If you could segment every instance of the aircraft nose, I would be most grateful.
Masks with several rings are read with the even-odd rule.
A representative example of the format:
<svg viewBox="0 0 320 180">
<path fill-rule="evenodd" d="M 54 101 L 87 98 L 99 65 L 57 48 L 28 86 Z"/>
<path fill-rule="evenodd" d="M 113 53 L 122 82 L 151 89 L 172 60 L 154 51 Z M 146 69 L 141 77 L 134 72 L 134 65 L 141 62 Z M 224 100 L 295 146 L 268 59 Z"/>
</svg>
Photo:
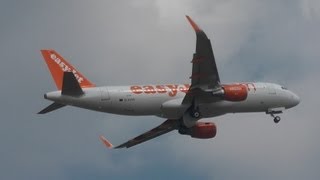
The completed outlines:
<svg viewBox="0 0 320 180">
<path fill-rule="evenodd" d="M 293 93 L 292 92 L 293 96 L 292 94 L 293 106 L 294 106 L 298 105 L 300 102 L 300 97 L 297 95 Z"/>
</svg>

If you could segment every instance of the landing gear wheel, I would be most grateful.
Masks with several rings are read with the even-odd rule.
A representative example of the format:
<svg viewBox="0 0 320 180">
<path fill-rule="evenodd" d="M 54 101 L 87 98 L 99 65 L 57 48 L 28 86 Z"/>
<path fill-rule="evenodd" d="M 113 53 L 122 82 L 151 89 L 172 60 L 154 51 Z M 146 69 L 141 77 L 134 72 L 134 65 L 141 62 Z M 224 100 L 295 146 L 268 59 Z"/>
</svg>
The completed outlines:
<svg viewBox="0 0 320 180">
<path fill-rule="evenodd" d="M 198 111 L 194 111 L 196 112 L 193 112 L 193 117 L 198 118 L 200 117 L 200 113 Z"/>
<path fill-rule="evenodd" d="M 200 112 L 196 111 L 194 111 L 190 114 L 195 118 L 199 118 L 200 116 Z"/>
<path fill-rule="evenodd" d="M 279 123 L 281 119 L 279 116 L 275 116 L 277 117 L 274 117 L 274 121 L 275 123 Z"/>
</svg>

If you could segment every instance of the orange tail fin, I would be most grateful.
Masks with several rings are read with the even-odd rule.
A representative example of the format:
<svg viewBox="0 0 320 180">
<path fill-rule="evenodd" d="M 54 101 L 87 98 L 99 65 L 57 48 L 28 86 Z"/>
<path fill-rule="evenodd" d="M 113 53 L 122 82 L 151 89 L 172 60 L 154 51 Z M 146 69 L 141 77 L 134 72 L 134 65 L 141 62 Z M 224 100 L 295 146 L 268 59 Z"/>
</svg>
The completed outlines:
<svg viewBox="0 0 320 180">
<path fill-rule="evenodd" d="M 62 88 L 63 80 L 63 76 L 64 72 L 73 72 L 74 75 L 82 88 L 89 87 L 94 87 L 96 86 L 92 83 L 86 78 L 77 70 L 60 55 L 55 51 L 53 50 L 41 50 L 41 52 L 48 67 L 54 80 L 57 87 L 60 91 Z"/>
</svg>

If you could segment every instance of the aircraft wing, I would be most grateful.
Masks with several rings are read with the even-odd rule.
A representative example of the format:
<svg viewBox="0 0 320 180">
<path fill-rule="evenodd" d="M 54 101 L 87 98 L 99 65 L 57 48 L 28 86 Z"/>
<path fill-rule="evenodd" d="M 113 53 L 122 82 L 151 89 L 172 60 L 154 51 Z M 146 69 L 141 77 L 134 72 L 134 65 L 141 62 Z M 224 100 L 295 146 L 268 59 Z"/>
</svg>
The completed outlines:
<svg viewBox="0 0 320 180">
<path fill-rule="evenodd" d="M 202 90 L 213 89 L 217 88 L 220 84 L 220 80 L 215 60 L 211 44 L 210 39 L 208 39 L 204 31 L 201 29 L 199 27 L 189 16 L 186 16 L 191 25 L 195 31 L 197 40 L 196 41 L 196 51 L 193 56 L 192 62 L 193 66 L 192 68 L 191 83 L 191 88 L 201 88 Z"/>
<path fill-rule="evenodd" d="M 177 129 L 178 125 L 178 120 L 174 120 L 168 119 L 163 123 L 155 128 L 132 139 L 122 144 L 115 147 L 104 137 L 102 136 L 100 136 L 100 140 L 109 148 L 129 148 L 131 147 L 139 144 L 167 133 L 173 130 Z"/>
<path fill-rule="evenodd" d="M 183 104 L 188 104 L 192 103 L 195 99 L 196 96 L 199 99 L 205 99 L 209 96 L 207 92 L 212 92 L 221 88 L 220 84 L 220 80 L 215 60 L 211 44 L 210 39 L 208 39 L 204 31 L 188 16 L 186 16 L 189 22 L 195 31 L 196 35 L 196 51 L 193 56 L 192 62 L 193 66 L 192 67 L 191 84 L 190 88 L 183 101 Z"/>
</svg>

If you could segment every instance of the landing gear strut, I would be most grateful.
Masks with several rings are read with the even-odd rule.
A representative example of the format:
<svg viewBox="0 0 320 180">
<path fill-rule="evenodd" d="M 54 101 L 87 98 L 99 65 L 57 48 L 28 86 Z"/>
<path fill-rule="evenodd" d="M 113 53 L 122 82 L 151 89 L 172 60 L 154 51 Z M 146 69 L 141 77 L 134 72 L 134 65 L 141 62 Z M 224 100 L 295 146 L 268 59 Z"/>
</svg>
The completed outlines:
<svg viewBox="0 0 320 180">
<path fill-rule="evenodd" d="M 196 102 L 196 99 L 193 99 L 192 102 L 192 104 L 189 110 L 190 114 L 192 117 L 197 119 L 201 117 L 201 113 L 199 112 L 199 108 Z"/>
</svg>

